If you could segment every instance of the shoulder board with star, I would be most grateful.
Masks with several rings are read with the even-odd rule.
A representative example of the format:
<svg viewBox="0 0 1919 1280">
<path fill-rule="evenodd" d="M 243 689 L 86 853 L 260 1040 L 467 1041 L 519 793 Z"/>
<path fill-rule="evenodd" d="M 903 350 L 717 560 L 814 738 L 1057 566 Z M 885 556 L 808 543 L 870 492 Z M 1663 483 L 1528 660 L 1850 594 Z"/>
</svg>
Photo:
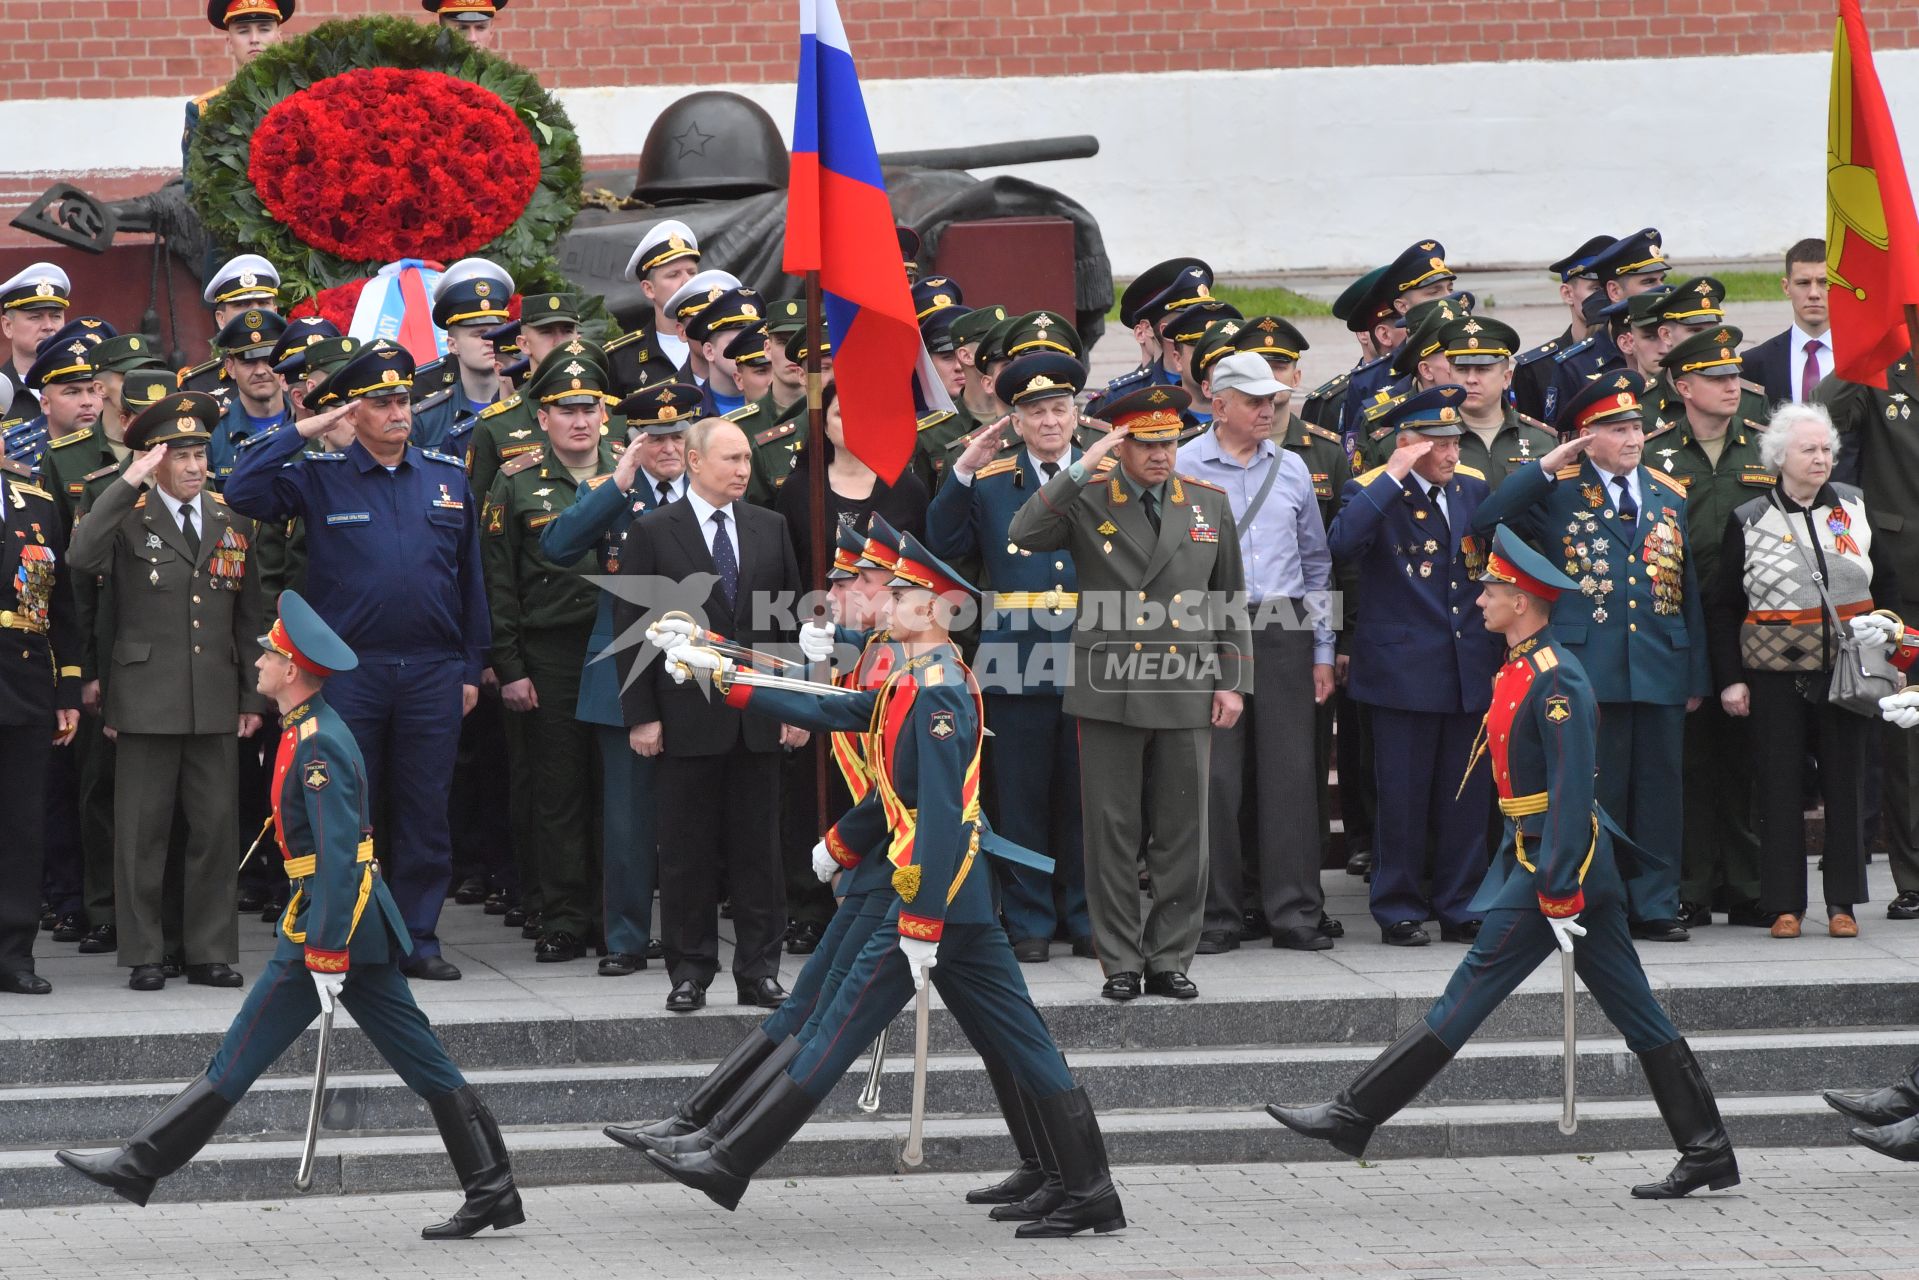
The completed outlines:
<svg viewBox="0 0 1919 1280">
<path fill-rule="evenodd" d="M 119 465 L 115 463 L 110 463 L 82 476 L 81 480 L 83 484 L 98 479 L 114 475 L 119 469 Z M 205 492 L 212 492 L 210 489 Z"/>
<path fill-rule="evenodd" d="M 1555 353 L 1559 348 L 1559 340 L 1555 339 L 1523 352 L 1515 360 L 1515 366 L 1523 366 L 1544 358 Z"/>
<path fill-rule="evenodd" d="M 1224 495 L 1226 491 L 1220 486 L 1183 473 L 1176 473 L 1182 483 L 1188 485 Z"/>
<path fill-rule="evenodd" d="M 1754 393 L 1763 396 L 1765 395 L 1765 388 L 1761 385 L 1748 378 L 1741 377 L 1740 382 L 1743 389 Z"/>
<path fill-rule="evenodd" d="M 918 419 L 916 425 L 916 430 L 922 432 L 939 425 L 956 417 L 956 413 L 951 410 L 936 410 Z"/>
<path fill-rule="evenodd" d="M 539 464 L 543 458 L 543 451 L 538 445 L 528 451 L 520 454 L 503 463 L 498 472 L 503 475 L 512 476 Z"/>
<path fill-rule="evenodd" d="M 1562 363 L 1592 346 L 1594 341 L 1593 337 L 1589 337 L 1560 350 L 1553 356 L 1555 362 Z"/>
<path fill-rule="evenodd" d="M 414 403 L 412 410 L 416 413 L 435 407 L 451 398 L 453 394 L 453 388 L 449 386 L 433 392 L 423 397 Z"/>
<path fill-rule="evenodd" d="M 796 420 L 790 420 L 755 434 L 753 441 L 756 445 L 768 444 L 795 433 L 798 429 L 798 424 Z"/>
<path fill-rule="evenodd" d="M 47 447 L 50 451 L 81 442 L 89 438 L 93 433 L 90 427 L 49 440 Z"/>
<path fill-rule="evenodd" d="M 1565 480 L 1577 478 L 1581 473 L 1581 464 L 1575 463 L 1559 469 L 1555 474 L 1555 480 Z"/>
<path fill-rule="evenodd" d="M 1336 432 L 1312 423 L 1303 423 L 1305 434 L 1332 442 L 1337 445 L 1344 445 L 1341 436 Z"/>
<path fill-rule="evenodd" d="M 482 419 L 494 417 L 517 405 L 521 402 L 521 396 L 518 392 L 482 410 L 478 416 Z"/>
<path fill-rule="evenodd" d="M 1308 395 L 1307 400 L 1318 400 L 1326 398 L 1334 394 L 1350 382 L 1352 376 L 1350 371 L 1338 375 L 1317 387 Z"/>
<path fill-rule="evenodd" d="M 587 478 L 583 483 L 583 487 L 588 490 L 593 490 L 610 481 L 613 477 L 611 473 L 605 473 Z"/>
<path fill-rule="evenodd" d="M 987 464 L 975 473 L 975 480 L 983 479 L 993 476 L 1009 473 L 1017 468 L 1018 462 L 1016 457 L 1003 457 Z"/>
<path fill-rule="evenodd" d="M 946 447 L 949 452 L 963 451 L 979 433 L 991 424 L 983 424 L 970 432 L 965 433 L 948 443 Z"/>
<path fill-rule="evenodd" d="M 1455 474 L 1462 474 L 1482 481 L 1486 478 L 1483 471 L 1464 463 L 1457 463 L 1455 467 Z"/>
<path fill-rule="evenodd" d="M 297 460 L 314 461 L 343 461 L 348 457 L 344 451 L 325 451 L 299 455 Z M 292 465 L 294 460 L 291 460 L 282 465 Z"/>
<path fill-rule="evenodd" d="M 33 470 L 19 460 L 9 457 L 0 457 L 0 470 L 31 479 L 34 475 Z"/>
<path fill-rule="evenodd" d="M 1646 473 L 1656 482 L 1670 489 L 1674 492 L 1683 497 L 1687 491 L 1685 482 L 1680 479 L 1652 469 L 1646 469 Z"/>
<path fill-rule="evenodd" d="M 758 414 L 760 408 L 757 402 L 750 402 L 738 408 L 721 415 L 727 421 L 738 422 L 746 420 Z"/>
<path fill-rule="evenodd" d="M 221 363 L 218 357 L 179 370 L 176 381 L 176 386 L 184 387 L 189 380 L 218 369 Z"/>
<path fill-rule="evenodd" d="M 422 456 L 432 460 L 458 467 L 464 468 L 464 462 L 460 459 L 451 455 L 434 450 L 426 449 L 420 449 Z"/>
<path fill-rule="evenodd" d="M 1516 412 L 1515 416 L 1520 426 L 1533 428 L 1547 433 L 1556 435 L 1551 427 L 1539 420 L 1523 413 Z"/>
</svg>

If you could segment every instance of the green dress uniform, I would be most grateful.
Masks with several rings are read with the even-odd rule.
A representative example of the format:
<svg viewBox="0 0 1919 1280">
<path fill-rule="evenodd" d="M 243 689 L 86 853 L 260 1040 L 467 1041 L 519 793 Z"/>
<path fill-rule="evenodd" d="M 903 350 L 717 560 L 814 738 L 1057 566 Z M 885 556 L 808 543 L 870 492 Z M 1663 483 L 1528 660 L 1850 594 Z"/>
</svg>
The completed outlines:
<svg viewBox="0 0 1919 1280">
<path fill-rule="evenodd" d="M 1238 535 L 1225 492 L 1174 473 L 1157 494 L 1141 489 L 1116 466 L 1099 475 L 1077 462 L 1041 487 L 1014 515 L 1007 539 L 1035 552 L 1070 550 L 1082 595 L 1073 638 L 1073 675 L 1063 707 L 1080 722 L 1086 879 L 1096 950 L 1110 984 L 1129 976 L 1136 995 L 1138 977 L 1189 971 L 1205 909 L 1211 716 L 1214 693 L 1252 691 L 1250 620 L 1221 607 L 1245 590 Z M 1181 428 L 1179 389 L 1156 387 L 1132 393 L 1108 407 L 1109 420 L 1141 439 L 1175 439 Z M 1152 820 L 1145 844 L 1147 869 L 1156 889 L 1143 921 L 1137 880 L 1144 801 Z"/>
<path fill-rule="evenodd" d="M 1510 404 L 1505 407 L 1503 423 L 1490 445 L 1470 426 L 1461 440 L 1461 463 L 1472 467 L 1482 474 L 1490 487 L 1496 490 L 1510 473 L 1541 458 L 1559 444 L 1556 434 L 1542 422 L 1521 412 Z"/>
<path fill-rule="evenodd" d="M 804 396 L 784 408 L 780 407 L 770 391 L 765 396 L 724 416 L 738 425 L 746 435 L 752 450 L 751 469 L 746 499 L 758 505 L 771 507 L 779 490 L 792 470 L 805 441 L 808 423 L 806 403 Z"/>
<path fill-rule="evenodd" d="M 580 483 L 557 459 L 543 454 L 523 454 L 507 462 L 497 475 L 482 512 L 482 556 L 494 625 L 490 663 L 503 687 L 525 678 L 533 680 L 539 705 L 522 716 L 526 750 L 510 767 L 529 776 L 514 792 L 533 796 L 533 847 L 536 851 L 543 933 L 535 954 L 542 961 L 566 961 L 583 955 L 585 942 L 600 933 L 600 865 L 596 832 L 598 753 L 592 726 L 575 717 L 584 652 L 593 627 L 599 593 L 584 576 L 599 571 L 590 551 L 567 564 L 553 563 L 542 550 L 541 532 L 579 499 Z M 615 462 L 609 444 L 602 443 L 595 475 L 610 474 Z"/>
</svg>

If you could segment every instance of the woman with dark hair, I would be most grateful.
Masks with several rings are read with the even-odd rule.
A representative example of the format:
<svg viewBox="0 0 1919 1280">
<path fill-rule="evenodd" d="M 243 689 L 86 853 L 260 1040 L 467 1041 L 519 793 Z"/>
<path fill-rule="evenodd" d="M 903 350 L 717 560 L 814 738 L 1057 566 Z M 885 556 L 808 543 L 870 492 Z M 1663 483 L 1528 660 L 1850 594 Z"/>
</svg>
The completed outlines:
<svg viewBox="0 0 1919 1280">
<path fill-rule="evenodd" d="M 775 498 L 773 507 L 786 518 L 803 577 L 811 574 L 813 530 L 810 505 L 810 469 L 818 456 L 827 466 L 826 520 L 829 558 L 837 526 L 848 525 L 863 533 L 876 512 L 896 529 L 923 538 L 930 494 L 923 482 L 908 469 L 890 486 L 845 446 L 836 383 L 828 383 L 823 394 L 825 438 L 820 450 L 802 449 Z M 819 589 L 825 584 L 808 581 L 811 588 Z"/>
</svg>

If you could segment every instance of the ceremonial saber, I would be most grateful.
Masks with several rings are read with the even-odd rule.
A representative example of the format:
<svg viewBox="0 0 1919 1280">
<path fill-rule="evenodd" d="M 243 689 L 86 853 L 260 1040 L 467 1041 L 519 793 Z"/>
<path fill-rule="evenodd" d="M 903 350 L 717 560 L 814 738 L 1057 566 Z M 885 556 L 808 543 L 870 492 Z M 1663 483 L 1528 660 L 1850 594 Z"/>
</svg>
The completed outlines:
<svg viewBox="0 0 1919 1280">
<path fill-rule="evenodd" d="M 304 1192 L 311 1186 L 323 1106 L 330 1042 L 334 1024 L 334 1004 L 329 1000 L 322 1009 L 313 1083 L 301 1159 L 295 1182 L 296 1189 Z"/>
<path fill-rule="evenodd" d="M 930 1016 L 931 989 L 929 980 L 924 982 L 918 993 L 916 1011 L 916 1035 L 911 1113 L 907 1139 L 900 1157 L 901 1164 L 908 1168 L 917 1168 L 924 1162 L 923 1139 Z"/>
<path fill-rule="evenodd" d="M 727 678 L 732 683 L 753 687 L 785 690 L 805 693 L 850 696 L 859 691 L 832 684 L 736 668 Z M 673 667 L 684 678 L 714 674 L 703 669 L 697 669 L 683 662 L 676 662 Z"/>
<path fill-rule="evenodd" d="M 1563 1015 L 1564 1035 L 1562 1051 L 1563 1063 L 1563 1111 L 1557 1127 L 1561 1134 L 1570 1136 L 1577 1131 L 1576 1091 L 1577 1034 L 1575 1000 L 1575 969 L 1573 953 L 1563 950 L 1560 954 L 1563 983 Z"/>
<path fill-rule="evenodd" d="M 273 823 L 273 817 L 270 813 L 260 831 L 244 853 L 236 869 L 236 874 L 245 867 L 259 847 Z"/>
<path fill-rule="evenodd" d="M 887 1053 L 890 1024 L 882 1028 L 871 1047 L 871 1058 L 868 1077 L 856 1103 L 863 1113 L 872 1114 L 879 1110 L 883 1067 Z"/>
<path fill-rule="evenodd" d="M 671 611 L 663 615 L 662 621 L 674 620 L 686 622 L 692 629 L 692 633 L 688 638 L 689 642 L 704 647 L 711 648 L 728 656 L 747 661 L 762 662 L 785 668 L 804 667 L 806 663 L 761 652 L 700 627 L 693 615 L 680 611 Z"/>
</svg>

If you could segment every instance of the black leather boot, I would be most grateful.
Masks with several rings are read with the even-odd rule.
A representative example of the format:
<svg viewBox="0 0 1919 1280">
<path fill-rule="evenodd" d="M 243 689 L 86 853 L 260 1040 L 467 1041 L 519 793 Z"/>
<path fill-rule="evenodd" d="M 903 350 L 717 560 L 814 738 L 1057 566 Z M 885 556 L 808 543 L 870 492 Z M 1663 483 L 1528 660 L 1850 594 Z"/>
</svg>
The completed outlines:
<svg viewBox="0 0 1919 1280">
<path fill-rule="evenodd" d="M 1036 1146 L 1036 1157 L 1040 1172 L 1038 1183 L 1023 1199 L 991 1208 L 989 1215 L 994 1221 L 1013 1222 L 1028 1222 L 1041 1220 L 1066 1201 L 1066 1191 L 1057 1159 L 1035 1100 L 1022 1092 L 1020 1096 L 1029 1131 Z"/>
<path fill-rule="evenodd" d="M 803 1046 L 795 1037 L 788 1036 L 760 1065 L 744 1083 L 737 1087 L 703 1127 L 690 1133 L 664 1138 L 640 1137 L 633 1145 L 642 1150 L 653 1150 L 672 1156 L 707 1150 L 743 1119 L 766 1090 L 785 1073 L 787 1067 Z"/>
<path fill-rule="evenodd" d="M 1882 1127 L 1853 1127 L 1848 1136 L 1858 1143 L 1889 1157 L 1905 1161 L 1919 1160 L 1919 1115 Z"/>
<path fill-rule="evenodd" d="M 735 1210 L 753 1175 L 797 1133 L 818 1105 L 788 1074 L 781 1073 L 733 1128 L 707 1150 L 672 1156 L 648 1150 L 645 1157 L 655 1168 L 684 1185 L 700 1191 L 727 1210 Z"/>
<path fill-rule="evenodd" d="M 1002 1060 L 994 1056 L 983 1058 L 989 1081 L 1020 1158 L 1020 1166 L 999 1182 L 966 1192 L 965 1200 L 967 1204 L 1000 1206 L 1018 1203 L 1040 1187 L 1044 1179 L 1025 1103 L 1019 1089 Z"/>
<path fill-rule="evenodd" d="M 651 1145 L 647 1140 L 674 1137 L 692 1133 L 704 1127 L 715 1113 L 779 1046 L 756 1027 L 748 1033 L 710 1073 L 676 1106 L 674 1114 L 664 1119 L 642 1125 L 608 1125 L 602 1132 L 617 1142 L 642 1150 Z"/>
<path fill-rule="evenodd" d="M 1661 1182 L 1633 1186 L 1632 1196 L 1644 1199 L 1681 1198 L 1703 1185 L 1717 1191 L 1740 1183 L 1735 1155 L 1711 1090 L 1687 1042 L 1682 1038 L 1638 1055 L 1659 1110 L 1680 1153 L 1680 1160 Z"/>
<path fill-rule="evenodd" d="M 422 1229 L 422 1238 L 436 1240 L 467 1238 L 488 1227 L 502 1229 L 521 1224 L 525 1219 L 522 1203 L 513 1180 L 508 1153 L 495 1118 L 469 1085 L 428 1099 L 428 1103 L 466 1197 L 464 1204 L 448 1221 Z"/>
<path fill-rule="evenodd" d="M 1908 1067 L 1905 1077 L 1888 1087 L 1861 1094 L 1825 1091 L 1822 1096 L 1830 1107 L 1868 1127 L 1890 1126 L 1919 1115 L 1919 1060 Z"/>
<path fill-rule="evenodd" d="M 1362 1156 L 1376 1128 L 1410 1103 L 1452 1059 L 1453 1053 L 1422 1020 L 1399 1037 L 1330 1103 L 1306 1107 L 1289 1107 L 1270 1103 L 1265 1109 L 1270 1116 L 1301 1134 L 1330 1142 L 1335 1148 L 1354 1159 Z"/>
<path fill-rule="evenodd" d="M 1119 1195 L 1111 1179 L 1106 1151 L 1094 1111 L 1082 1088 L 1076 1088 L 1035 1103 L 1043 1132 L 1057 1161 L 1066 1198 L 1043 1218 L 1022 1224 L 1016 1233 L 1019 1238 L 1063 1238 L 1088 1230 L 1103 1234 L 1125 1228 L 1126 1224 Z"/>
<path fill-rule="evenodd" d="M 119 1150 L 88 1155 L 62 1149 L 56 1153 L 57 1160 L 137 1205 L 145 1206 L 158 1180 L 180 1168 L 210 1140 L 234 1106 L 214 1090 L 204 1075 L 200 1076 L 150 1120 Z"/>
</svg>

